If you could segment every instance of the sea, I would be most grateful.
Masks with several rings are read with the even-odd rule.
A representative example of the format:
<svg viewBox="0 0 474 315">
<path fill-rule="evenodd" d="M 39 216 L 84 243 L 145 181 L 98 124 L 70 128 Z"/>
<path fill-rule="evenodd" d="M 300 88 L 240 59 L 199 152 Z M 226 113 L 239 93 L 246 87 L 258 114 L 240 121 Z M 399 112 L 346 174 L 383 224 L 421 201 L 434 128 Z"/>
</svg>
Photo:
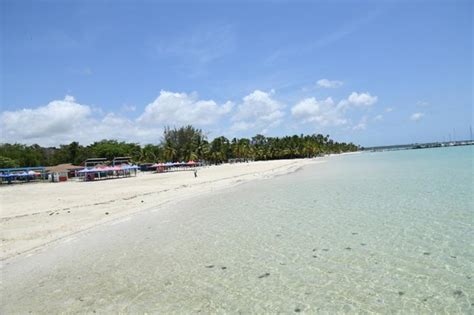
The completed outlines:
<svg viewBox="0 0 474 315">
<path fill-rule="evenodd" d="M 319 158 L 322 162 L 306 166 L 291 174 L 263 180 L 257 180 L 133 216 L 126 221 L 98 227 L 72 241 L 58 244 L 2 268 L 2 313 L 78 313 L 159 313 L 163 314 L 216 313 L 268 314 L 323 313 L 474 314 L 474 175 L 473 170 L 474 146 L 364 153 Z"/>
</svg>

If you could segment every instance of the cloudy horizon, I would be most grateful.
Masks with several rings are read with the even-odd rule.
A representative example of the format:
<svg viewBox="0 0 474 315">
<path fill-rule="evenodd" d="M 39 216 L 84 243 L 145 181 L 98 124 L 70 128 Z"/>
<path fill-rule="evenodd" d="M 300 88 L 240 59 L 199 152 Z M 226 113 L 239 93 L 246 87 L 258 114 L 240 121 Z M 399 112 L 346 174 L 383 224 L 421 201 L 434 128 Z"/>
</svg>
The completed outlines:
<svg viewBox="0 0 474 315">
<path fill-rule="evenodd" d="M 104 139 L 111 139 L 136 142 L 141 144 L 156 143 L 165 126 L 175 126 L 192 125 L 210 133 L 211 138 L 222 134 L 231 137 L 247 137 L 258 134 L 269 135 L 283 124 L 287 130 L 292 123 L 303 124 L 316 122 L 322 126 L 343 126 L 347 129 L 357 130 L 360 123 L 351 121 L 346 115 L 347 111 L 354 110 L 365 112 L 377 102 L 377 97 L 367 92 L 354 92 L 336 103 L 329 97 L 323 100 L 318 100 L 314 97 L 305 98 L 292 105 L 279 101 L 274 90 L 268 92 L 256 90 L 236 101 L 227 101 L 221 105 L 213 100 L 200 99 L 198 93 L 173 92 L 161 90 L 157 98 L 144 107 L 139 113 L 136 106 L 119 107 L 117 112 L 105 112 L 101 107 L 84 104 L 71 95 L 66 95 L 62 100 L 53 100 L 46 104 L 31 108 L 23 108 L 13 111 L 2 111 L 0 118 L 3 141 L 52 146 L 78 141 L 87 144 Z M 227 128 L 223 129 L 219 127 L 224 120 L 228 123 Z M 129 117 L 130 112 L 134 113 L 134 118 Z"/>
</svg>

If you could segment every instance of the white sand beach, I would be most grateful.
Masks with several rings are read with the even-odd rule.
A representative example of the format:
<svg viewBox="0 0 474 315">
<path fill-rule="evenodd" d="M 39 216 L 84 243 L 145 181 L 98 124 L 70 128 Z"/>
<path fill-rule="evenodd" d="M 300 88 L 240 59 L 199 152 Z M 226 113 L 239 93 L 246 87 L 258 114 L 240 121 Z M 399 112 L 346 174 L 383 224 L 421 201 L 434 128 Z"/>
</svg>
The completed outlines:
<svg viewBox="0 0 474 315">
<path fill-rule="evenodd" d="M 102 224 L 127 217 L 137 212 L 149 209 L 158 209 L 161 205 L 182 200 L 193 196 L 212 193 L 224 188 L 252 180 L 268 178 L 292 172 L 307 164 L 321 162 L 323 159 L 301 159 L 299 160 L 283 160 L 219 165 L 199 168 L 197 179 L 191 171 L 163 173 L 139 173 L 137 177 L 114 179 L 92 182 L 69 181 L 64 183 L 36 183 L 13 185 L 3 185 L 0 190 L 1 211 L 0 215 L 2 247 L 0 259 L 5 260 L 20 254 L 37 250 L 52 242 Z"/>
</svg>

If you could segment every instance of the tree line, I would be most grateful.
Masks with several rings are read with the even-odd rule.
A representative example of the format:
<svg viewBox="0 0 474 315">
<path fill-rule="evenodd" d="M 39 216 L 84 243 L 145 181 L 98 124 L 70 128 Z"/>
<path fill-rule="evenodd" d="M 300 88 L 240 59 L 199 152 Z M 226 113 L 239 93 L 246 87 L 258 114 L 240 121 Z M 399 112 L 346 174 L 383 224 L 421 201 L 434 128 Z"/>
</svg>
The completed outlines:
<svg viewBox="0 0 474 315">
<path fill-rule="evenodd" d="M 80 165 L 85 159 L 94 157 L 112 159 L 119 156 L 130 156 L 134 163 L 152 163 L 156 162 L 202 160 L 215 164 L 227 162 L 231 159 L 260 160 L 289 159 L 314 157 L 322 154 L 358 151 L 358 146 L 351 143 L 336 142 L 327 135 L 316 134 L 312 135 L 297 135 L 281 137 L 266 137 L 262 135 L 257 135 L 251 138 L 235 138 L 231 139 L 221 136 L 209 141 L 201 129 L 189 125 L 178 128 L 166 127 L 160 144 L 149 144 L 142 146 L 138 144 L 114 140 L 103 140 L 84 146 L 76 142 L 56 147 L 42 147 L 36 144 L 32 145 L 0 143 L 0 168 L 11 167 L 42 166 L 48 166 L 66 163 Z"/>
</svg>

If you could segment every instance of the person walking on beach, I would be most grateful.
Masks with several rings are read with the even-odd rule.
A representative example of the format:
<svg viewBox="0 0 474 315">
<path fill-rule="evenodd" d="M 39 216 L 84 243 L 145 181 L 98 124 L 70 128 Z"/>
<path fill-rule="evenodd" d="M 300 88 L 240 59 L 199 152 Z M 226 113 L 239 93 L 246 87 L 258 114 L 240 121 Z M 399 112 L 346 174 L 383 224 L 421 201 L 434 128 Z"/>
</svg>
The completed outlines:
<svg viewBox="0 0 474 315">
<path fill-rule="evenodd" d="M 196 179 L 197 175 L 197 170 L 194 170 L 194 176 Z"/>
</svg>

